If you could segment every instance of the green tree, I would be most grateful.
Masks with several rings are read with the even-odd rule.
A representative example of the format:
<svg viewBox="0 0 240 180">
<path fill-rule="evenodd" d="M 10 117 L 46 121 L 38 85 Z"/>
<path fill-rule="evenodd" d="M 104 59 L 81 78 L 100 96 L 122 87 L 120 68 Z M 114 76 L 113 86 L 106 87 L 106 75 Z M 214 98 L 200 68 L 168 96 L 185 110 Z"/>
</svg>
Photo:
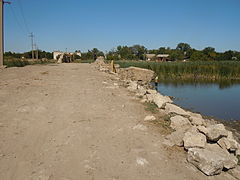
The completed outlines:
<svg viewBox="0 0 240 180">
<path fill-rule="evenodd" d="M 184 58 L 184 53 L 182 51 L 178 50 L 171 50 L 170 52 L 169 50 L 170 59 L 175 60 L 175 61 L 178 60 L 183 60 Z"/>
<path fill-rule="evenodd" d="M 190 58 L 191 61 L 206 61 L 210 60 L 208 56 L 201 51 L 197 51 L 193 52 L 193 53 Z"/>
<path fill-rule="evenodd" d="M 147 50 L 144 46 L 139 45 L 135 45 L 129 48 L 131 49 L 133 55 L 138 59 L 143 60 L 145 59 L 144 55 L 146 54 Z"/>
<path fill-rule="evenodd" d="M 191 49 L 191 46 L 189 44 L 185 43 L 179 43 L 176 48 L 178 50 L 183 51 L 181 52 L 186 52 Z"/>
</svg>

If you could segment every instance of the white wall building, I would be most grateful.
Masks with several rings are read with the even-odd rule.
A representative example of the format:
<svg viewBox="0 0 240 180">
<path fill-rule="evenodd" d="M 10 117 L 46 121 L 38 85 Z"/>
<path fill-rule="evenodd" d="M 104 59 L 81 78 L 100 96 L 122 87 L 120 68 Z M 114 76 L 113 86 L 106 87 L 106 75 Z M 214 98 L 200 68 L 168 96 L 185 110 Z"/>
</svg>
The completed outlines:
<svg viewBox="0 0 240 180">
<path fill-rule="evenodd" d="M 80 56 L 81 58 L 81 52 L 80 51 L 72 52 L 68 52 L 68 53 L 60 51 L 54 51 L 53 54 L 53 59 L 56 60 L 58 59 L 56 58 L 60 55 L 65 54 L 75 55 L 73 54 Z"/>
<path fill-rule="evenodd" d="M 64 54 L 64 52 L 58 51 L 54 51 L 53 54 L 53 59 L 56 60 L 58 59 L 56 58 L 60 55 Z"/>
</svg>

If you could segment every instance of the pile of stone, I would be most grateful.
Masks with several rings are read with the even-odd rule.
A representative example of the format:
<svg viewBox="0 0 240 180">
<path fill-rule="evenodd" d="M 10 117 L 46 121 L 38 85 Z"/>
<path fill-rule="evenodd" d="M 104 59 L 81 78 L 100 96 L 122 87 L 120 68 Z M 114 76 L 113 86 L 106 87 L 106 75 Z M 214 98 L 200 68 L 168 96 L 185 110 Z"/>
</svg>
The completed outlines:
<svg viewBox="0 0 240 180">
<path fill-rule="evenodd" d="M 182 147 L 188 152 L 187 161 L 195 166 L 205 174 L 209 176 L 219 174 L 224 171 L 237 167 L 238 161 L 238 156 L 240 156 L 240 145 L 234 138 L 232 132 L 227 130 L 223 124 L 215 124 L 215 122 L 204 119 L 200 114 L 190 112 L 183 109 L 174 104 L 170 97 L 162 95 L 155 90 L 149 88 L 146 84 L 150 82 L 154 77 L 154 71 L 131 67 L 119 71 L 119 76 L 125 83 L 130 91 L 135 92 L 137 96 L 141 97 L 143 102 L 150 102 L 154 103 L 167 114 L 170 116 L 170 127 L 175 131 L 167 136 L 164 143 L 170 146 L 174 146 L 174 145 Z M 145 119 L 150 120 L 154 119 L 154 117 L 150 116 Z"/>
<path fill-rule="evenodd" d="M 120 78 L 120 79 L 124 80 L 137 81 L 137 82 L 150 83 L 154 78 L 155 74 L 152 70 L 144 69 L 136 67 L 130 67 L 128 68 L 121 68 L 118 73 L 118 74 Z"/>
<path fill-rule="evenodd" d="M 147 89 L 143 86 L 139 85 L 136 81 L 130 81 L 128 84 L 128 89 L 131 91 L 135 91 L 137 95 L 142 97 L 146 101 L 155 103 L 159 108 L 164 110 L 170 117 L 170 127 L 175 131 L 167 136 L 165 143 L 170 146 L 174 146 L 174 145 L 182 147 L 187 151 L 188 151 L 187 160 L 199 169 L 205 174 L 210 176 L 219 174 L 223 171 L 231 169 L 236 167 L 238 163 L 237 156 L 240 156 L 240 144 L 235 140 L 231 131 L 226 130 L 224 124 L 215 124 L 211 121 L 206 120 L 199 114 L 190 112 L 183 109 L 173 104 L 171 99 L 167 96 L 160 95 L 156 90 Z"/>
<path fill-rule="evenodd" d="M 200 114 L 196 114 L 182 110 L 180 112 L 178 106 L 176 110 L 172 107 L 167 104 L 166 107 L 168 112 L 176 114 L 170 118 L 171 123 L 170 127 L 176 130 L 165 138 L 170 141 L 168 145 L 176 145 L 185 148 L 188 152 L 187 160 L 207 175 L 213 175 L 220 174 L 224 170 L 228 170 L 236 167 L 238 163 L 238 159 L 237 158 L 240 154 L 240 146 L 238 142 L 234 139 L 232 132 L 226 130 L 224 124 L 212 124 L 203 119 Z M 186 114 L 182 115 L 184 111 Z"/>
</svg>

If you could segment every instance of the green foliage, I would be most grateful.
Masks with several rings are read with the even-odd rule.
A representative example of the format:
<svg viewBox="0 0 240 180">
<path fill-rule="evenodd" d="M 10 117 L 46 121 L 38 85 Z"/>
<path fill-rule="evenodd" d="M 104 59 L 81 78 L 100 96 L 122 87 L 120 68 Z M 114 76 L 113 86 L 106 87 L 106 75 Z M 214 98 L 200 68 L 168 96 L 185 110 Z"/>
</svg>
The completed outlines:
<svg viewBox="0 0 240 180">
<path fill-rule="evenodd" d="M 81 59 L 84 60 L 97 60 L 95 59 L 99 56 L 104 56 L 104 53 L 96 48 L 91 49 L 93 50 L 88 50 L 88 52 L 82 53 L 82 55 Z"/>
<path fill-rule="evenodd" d="M 28 65 L 41 64 L 46 64 L 55 63 L 55 61 L 53 60 L 49 60 L 41 61 L 43 60 L 34 61 L 30 61 L 22 59 L 5 59 L 4 61 L 4 65 L 6 65 L 8 67 L 23 67 Z"/>
<path fill-rule="evenodd" d="M 190 58 L 191 61 L 207 61 L 211 59 L 208 57 L 209 56 L 200 51 L 197 51 L 193 52 L 193 53 Z"/>
<path fill-rule="evenodd" d="M 148 111 L 152 112 L 153 113 L 157 113 L 158 111 L 158 107 L 155 103 L 151 103 L 147 102 L 143 105 L 145 106 L 145 110 Z"/>
<path fill-rule="evenodd" d="M 153 70 L 157 75 L 158 75 L 159 79 L 198 79 L 198 80 L 202 79 L 223 80 L 225 79 L 240 80 L 240 62 L 236 61 L 197 61 L 191 62 L 193 61 L 187 62 L 154 62 L 134 61 L 118 61 L 115 63 L 120 64 L 120 66 L 124 68 L 132 66 L 149 69 Z"/>
<path fill-rule="evenodd" d="M 30 65 L 30 62 L 26 60 L 20 60 L 14 59 L 16 60 L 10 60 L 4 61 L 4 65 L 6 65 L 8 67 L 23 67 L 27 65 Z"/>
<path fill-rule="evenodd" d="M 179 50 L 173 50 L 169 53 L 170 55 L 170 59 L 175 60 L 173 61 L 179 60 L 183 60 L 184 58 L 184 53 Z"/>
<path fill-rule="evenodd" d="M 130 47 L 126 46 L 118 46 L 115 51 L 114 49 L 107 53 L 107 60 L 117 60 L 121 59 L 128 60 L 145 60 L 145 54 L 147 53 L 147 49 L 143 46 L 139 45 L 135 45 Z"/>
<path fill-rule="evenodd" d="M 129 46 L 118 46 L 114 51 L 114 49 L 108 52 L 107 55 L 107 60 L 146 60 L 145 54 L 146 56 L 147 52 L 149 54 L 156 54 L 154 55 L 163 54 L 169 54 L 170 58 L 171 61 L 184 60 L 189 59 L 193 61 L 234 61 L 240 61 L 240 52 L 234 51 L 228 51 L 221 53 L 216 52 L 214 47 L 207 47 L 202 50 L 196 50 L 192 48 L 189 44 L 185 43 L 179 43 L 175 49 L 172 49 L 168 47 L 161 47 L 158 49 L 153 49 L 147 50 L 144 46 L 140 45 L 136 45 L 128 47 Z"/>
<path fill-rule="evenodd" d="M 240 165 L 240 155 L 237 156 L 238 161 L 238 165 Z"/>
<path fill-rule="evenodd" d="M 191 46 L 189 44 L 185 43 L 179 43 L 176 48 L 176 49 L 181 51 L 184 52 L 185 52 L 191 49 Z"/>
<path fill-rule="evenodd" d="M 10 52 L 5 52 L 4 54 L 5 58 L 10 59 L 12 58 L 13 60 L 13 58 L 20 59 L 23 57 L 26 59 L 31 59 L 32 57 L 32 51 L 21 53 L 16 53 L 12 52 L 8 51 Z M 39 59 L 45 58 L 46 59 L 53 59 L 53 53 L 40 50 L 38 52 Z"/>
</svg>

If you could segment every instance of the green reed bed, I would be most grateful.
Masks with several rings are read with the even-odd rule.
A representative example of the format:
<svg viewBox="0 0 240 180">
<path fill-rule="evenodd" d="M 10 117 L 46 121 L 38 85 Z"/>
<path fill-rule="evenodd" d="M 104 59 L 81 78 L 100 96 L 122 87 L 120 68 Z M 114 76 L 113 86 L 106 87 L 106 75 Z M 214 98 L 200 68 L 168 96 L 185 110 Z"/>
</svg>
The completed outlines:
<svg viewBox="0 0 240 180">
<path fill-rule="evenodd" d="M 155 62 L 135 61 L 117 61 L 116 63 L 120 65 L 120 66 L 124 68 L 132 66 L 149 69 L 153 70 L 158 76 L 161 79 L 210 79 L 214 80 L 227 79 L 240 79 L 240 62 L 232 61 L 210 62 L 211 61 L 205 62 L 201 61 L 197 62 Z"/>
</svg>

